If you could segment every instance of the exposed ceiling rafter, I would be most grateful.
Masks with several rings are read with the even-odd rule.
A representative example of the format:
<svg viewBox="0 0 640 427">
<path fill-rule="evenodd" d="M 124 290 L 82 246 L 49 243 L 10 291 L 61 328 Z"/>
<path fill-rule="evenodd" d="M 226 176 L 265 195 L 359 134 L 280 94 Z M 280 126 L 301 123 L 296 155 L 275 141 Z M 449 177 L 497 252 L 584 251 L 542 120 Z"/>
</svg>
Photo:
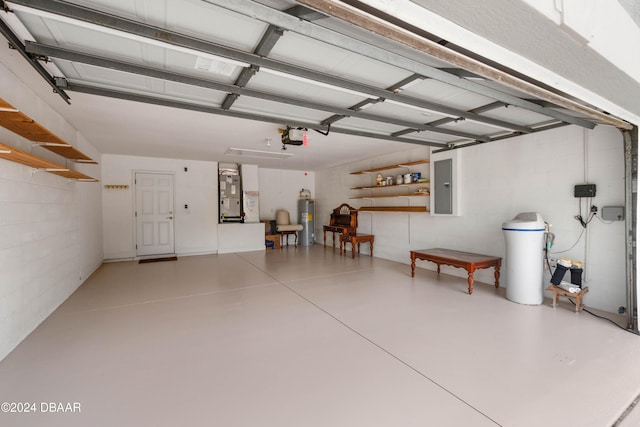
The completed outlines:
<svg viewBox="0 0 640 427">
<path fill-rule="evenodd" d="M 302 4 L 320 12 L 369 31 L 452 64 L 477 75 L 502 84 L 547 101 L 564 108 L 587 116 L 622 129 L 629 130 L 633 128 L 630 123 L 604 113 L 588 106 L 552 92 L 487 65 L 445 47 L 428 39 L 418 36 L 342 3 L 334 0 L 297 0 Z M 547 110 L 546 115 L 554 116 Z M 564 120 L 569 123 L 574 123 L 570 120 Z"/>
<path fill-rule="evenodd" d="M 476 140 L 487 141 L 490 137 L 455 130 L 438 128 L 434 126 L 415 123 L 400 119 L 370 114 L 350 109 L 346 109 L 310 101 L 306 101 L 284 96 L 212 81 L 152 67 L 139 65 L 95 56 L 47 45 L 27 41 L 26 49 L 30 53 L 72 61 L 165 80 L 227 92 L 231 95 L 243 95 L 271 101 L 339 114 L 343 117 L 356 117 L 372 121 L 413 128 L 418 130 L 429 131 Z M 225 103 L 228 98 L 222 104 L 222 110 L 230 110 Z"/>
<path fill-rule="evenodd" d="M 383 89 L 322 73 L 292 64 L 279 61 L 209 42 L 172 31 L 119 17 L 65 2 L 53 0 L 15 0 L 14 3 L 81 21 L 86 22 L 157 41 L 246 63 L 349 90 L 369 94 L 374 98 L 380 98 L 437 112 L 457 118 L 461 117 L 478 123 L 525 132 L 522 126 L 454 108 L 434 102 L 398 94 L 392 91 Z M 592 123 L 532 103 L 528 103 L 516 97 L 510 97 L 498 91 L 494 91 L 519 104 L 528 104 L 545 114 L 570 123 L 593 128 Z M 254 6 L 245 13 L 255 14 L 258 19 L 263 19 L 262 14 L 274 15 L 275 11 L 264 6 L 251 2 L 231 2 L 233 6 L 240 7 L 249 5 Z M 305 27 L 312 24 L 281 12 L 277 12 L 277 17 L 272 24 L 277 25 L 279 21 L 291 25 L 291 20 Z M 460 81 L 467 81 L 449 73 L 420 64 L 420 68 L 424 71 Z M 353 40 L 341 35 L 339 40 L 347 45 L 352 44 Z M 361 47 L 370 50 L 371 46 L 360 42 Z M 219 4 L 218 0 L 207 3 Z M 386 52 L 386 56 L 393 56 L 390 52 Z"/>
<path fill-rule="evenodd" d="M 262 56 L 267 56 L 284 33 L 283 30 L 270 24 L 253 53 Z M 239 87 L 245 87 L 253 76 L 258 72 L 259 68 L 255 65 L 251 65 L 243 69 L 236 80 L 235 85 Z M 239 96 L 237 93 L 232 93 L 227 95 L 221 107 L 226 110 L 230 109 Z"/>
<path fill-rule="evenodd" d="M 317 25 L 294 18 L 252 1 L 220 0 L 205 0 L 207 2 L 224 8 L 280 27 L 286 30 L 292 31 L 385 63 L 403 68 L 411 72 L 446 83 L 450 85 L 513 105 L 572 124 L 592 129 L 595 125 L 589 121 L 556 110 L 545 108 L 509 94 L 458 76 L 372 44 L 369 36 L 366 41 L 355 39 Z M 351 16 L 344 10 L 350 10 L 348 6 L 337 2 L 335 4 L 325 1 L 300 0 L 299 2 L 313 9 L 350 23 L 359 28 L 364 28 L 349 19 Z M 387 38 L 386 33 L 380 30 L 379 35 Z M 616 119 L 616 124 L 626 124 L 626 122 Z M 443 48 L 440 44 L 430 41 L 433 45 Z M 389 25 L 393 31 L 397 29 Z"/>
<path fill-rule="evenodd" d="M 231 117 L 253 120 L 278 124 L 282 124 L 283 120 L 281 117 L 273 117 L 238 111 L 224 110 L 220 108 L 199 104 L 177 101 L 169 99 L 98 87 L 68 82 L 66 87 L 69 91 L 108 97 L 163 106 L 215 114 Z M 334 133 L 339 133 L 370 138 L 427 146 L 439 147 L 443 148 L 448 145 L 438 142 L 404 138 L 399 138 L 388 135 L 371 132 L 335 127 L 332 126 L 330 130 Z M 287 123 L 294 127 L 303 127 L 316 130 L 327 131 L 330 127 L 308 122 L 299 121 L 292 119 L 287 119 Z"/>
<path fill-rule="evenodd" d="M 12 48 L 18 51 L 23 57 L 52 88 L 54 92 L 58 94 L 67 104 L 70 104 L 70 97 L 61 89 L 56 86 L 55 79 L 38 61 L 38 60 L 26 52 L 24 44 L 2 20 L 0 20 L 0 32 L 9 42 Z M 0 8 L 4 8 L 6 6 L 4 2 L 0 0 Z"/>
</svg>

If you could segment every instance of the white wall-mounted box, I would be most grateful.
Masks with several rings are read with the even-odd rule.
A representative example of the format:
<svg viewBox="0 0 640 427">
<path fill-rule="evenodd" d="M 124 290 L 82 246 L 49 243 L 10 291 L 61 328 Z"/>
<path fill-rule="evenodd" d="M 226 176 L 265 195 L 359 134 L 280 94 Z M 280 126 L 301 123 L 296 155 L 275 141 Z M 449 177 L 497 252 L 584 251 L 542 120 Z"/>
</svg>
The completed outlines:
<svg viewBox="0 0 640 427">
<path fill-rule="evenodd" d="M 606 206 L 602 208 L 602 219 L 608 221 L 620 221 L 624 220 L 624 207 L 620 206 Z"/>
</svg>

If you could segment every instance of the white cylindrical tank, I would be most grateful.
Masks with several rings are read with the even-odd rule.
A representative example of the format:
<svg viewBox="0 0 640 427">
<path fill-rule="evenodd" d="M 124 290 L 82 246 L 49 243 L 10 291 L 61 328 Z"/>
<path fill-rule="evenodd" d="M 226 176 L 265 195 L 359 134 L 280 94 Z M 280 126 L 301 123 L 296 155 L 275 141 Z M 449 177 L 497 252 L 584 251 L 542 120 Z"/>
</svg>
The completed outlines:
<svg viewBox="0 0 640 427">
<path fill-rule="evenodd" d="M 540 214 L 531 212 L 517 214 L 512 220 L 504 222 L 502 228 L 504 234 L 506 247 L 505 261 L 506 289 L 506 297 L 511 301 L 522 304 L 537 305 L 543 303 L 543 253 L 545 222 Z"/>
</svg>

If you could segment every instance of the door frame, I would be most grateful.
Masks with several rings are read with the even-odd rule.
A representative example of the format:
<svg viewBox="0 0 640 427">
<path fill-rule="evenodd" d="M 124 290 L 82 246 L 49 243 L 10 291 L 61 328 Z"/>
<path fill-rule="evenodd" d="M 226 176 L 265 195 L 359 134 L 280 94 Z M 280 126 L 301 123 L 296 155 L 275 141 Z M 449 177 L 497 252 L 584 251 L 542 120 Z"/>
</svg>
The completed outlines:
<svg viewBox="0 0 640 427">
<path fill-rule="evenodd" d="M 133 224 L 132 229 L 132 245 L 134 254 L 133 259 L 136 260 L 152 258 L 159 256 L 157 255 L 138 255 L 137 243 L 137 237 L 138 229 L 136 212 L 137 210 L 137 187 L 136 174 L 140 173 L 149 174 L 171 175 L 173 179 L 173 223 L 173 255 L 176 255 L 176 226 L 175 228 L 176 220 L 176 171 L 147 170 L 145 169 L 136 169 L 132 171 L 133 192 L 132 190 L 132 220 Z"/>
</svg>

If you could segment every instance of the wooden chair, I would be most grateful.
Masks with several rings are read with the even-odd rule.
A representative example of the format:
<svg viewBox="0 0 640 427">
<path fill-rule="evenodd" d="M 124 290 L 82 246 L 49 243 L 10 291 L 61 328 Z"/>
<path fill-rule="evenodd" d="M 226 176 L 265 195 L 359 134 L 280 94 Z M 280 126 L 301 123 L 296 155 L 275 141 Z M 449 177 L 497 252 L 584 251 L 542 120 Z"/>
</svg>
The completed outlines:
<svg viewBox="0 0 640 427">
<path fill-rule="evenodd" d="M 303 229 L 303 224 L 291 224 L 290 219 L 290 213 L 286 210 L 278 210 L 276 213 L 276 230 L 281 236 L 286 238 L 286 243 L 288 247 L 289 235 L 293 234 L 295 237 L 295 245 L 297 248 L 298 232 Z"/>
</svg>

